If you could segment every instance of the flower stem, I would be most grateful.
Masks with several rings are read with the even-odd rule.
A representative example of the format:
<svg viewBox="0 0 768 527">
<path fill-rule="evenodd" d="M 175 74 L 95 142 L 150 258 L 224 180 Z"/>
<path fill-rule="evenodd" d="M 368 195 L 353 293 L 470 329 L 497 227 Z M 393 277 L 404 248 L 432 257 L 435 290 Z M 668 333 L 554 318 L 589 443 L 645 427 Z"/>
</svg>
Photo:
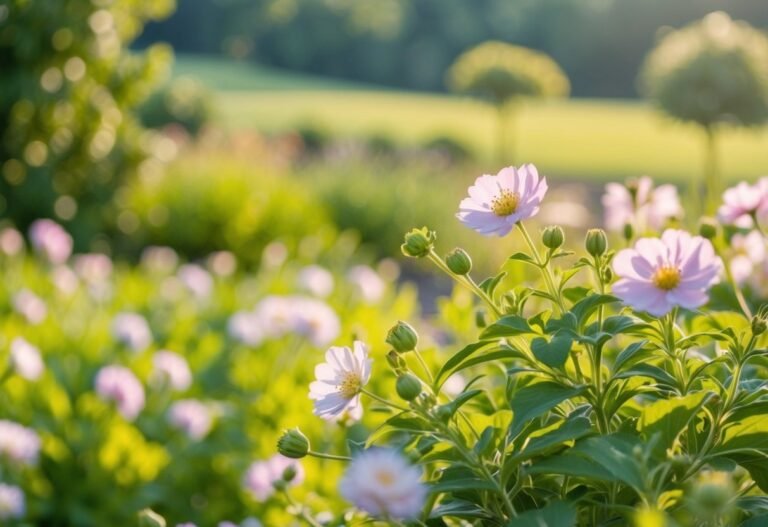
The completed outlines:
<svg viewBox="0 0 768 527">
<path fill-rule="evenodd" d="M 385 405 L 400 411 L 406 412 L 410 411 L 410 409 L 399 405 L 381 397 L 365 389 L 361 389 L 361 393 L 362 393 L 379 402 Z"/>
<path fill-rule="evenodd" d="M 288 502 L 293 508 L 297 510 L 297 515 L 307 522 L 310 526 L 315 527 L 323 527 L 320 523 L 309 514 L 307 512 L 304 506 L 299 504 L 294 500 L 290 494 L 287 489 L 283 489 L 282 492 Z"/>
<path fill-rule="evenodd" d="M 502 312 L 492 299 L 476 284 L 469 275 L 457 275 L 450 270 L 445 263 L 433 249 L 429 253 L 428 257 L 431 261 L 458 283 L 465 286 L 473 292 L 480 298 L 490 307 L 497 317 L 503 316 Z"/>
<path fill-rule="evenodd" d="M 414 348 L 413 352 L 425 373 L 428 379 L 430 387 L 434 385 L 434 377 L 431 371 L 420 352 L 419 353 L 418 348 Z"/>
<path fill-rule="evenodd" d="M 566 311 L 560 294 L 556 286 L 553 274 L 550 267 L 549 262 L 545 262 L 542 258 L 536 246 L 522 222 L 518 222 L 517 226 L 533 255 L 537 265 L 541 270 L 545 283 L 560 313 L 564 313 Z"/>
<path fill-rule="evenodd" d="M 311 451 L 306 452 L 308 456 L 316 457 L 316 458 L 332 460 L 339 461 L 351 461 L 352 459 L 351 457 L 338 455 L 319 452 Z"/>
</svg>

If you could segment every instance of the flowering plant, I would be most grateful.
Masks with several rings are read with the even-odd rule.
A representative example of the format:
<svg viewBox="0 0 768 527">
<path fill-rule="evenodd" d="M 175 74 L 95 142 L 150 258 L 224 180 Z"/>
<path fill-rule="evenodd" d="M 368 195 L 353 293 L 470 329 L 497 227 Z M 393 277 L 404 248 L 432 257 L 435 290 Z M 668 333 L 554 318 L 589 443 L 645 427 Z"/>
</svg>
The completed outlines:
<svg viewBox="0 0 768 527">
<path fill-rule="evenodd" d="M 649 180 L 640 204 L 636 187 L 628 186 L 624 200 L 615 186 L 610 187 L 611 216 L 624 218 L 626 247 L 614 252 L 604 231 L 588 230 L 582 251 L 566 251 L 564 230 L 557 226 L 544 228 L 538 243 L 525 226 L 545 197 L 547 182 L 531 164 L 479 177 L 459 206 L 458 220 L 487 237 L 518 234 L 526 249 L 511 255 L 502 272 L 478 283 L 471 276 L 472 258 L 460 248 L 442 258 L 436 251 L 436 234 L 425 227 L 407 233 L 402 249 L 406 256 L 429 260 L 476 297 L 477 339 L 445 354 L 420 352 L 418 332 L 409 324 L 400 321 L 388 332 L 386 360 L 399 400 L 370 391 L 366 383 L 382 374 L 382 361 L 371 360 L 376 348 L 357 341 L 351 348 L 330 348 L 310 391 L 317 415 L 330 420 L 368 406 L 387 414 L 380 426 L 362 442 L 348 441 L 349 452 L 317 452 L 298 429 L 286 431 L 277 445 L 281 454 L 291 458 L 310 456 L 348 464 L 338 492 L 355 507 L 339 520 L 347 525 L 366 518 L 392 525 L 451 526 L 549 526 L 636 525 L 640 526 L 763 525 L 768 521 L 768 401 L 765 378 L 767 310 L 754 300 L 760 296 L 733 278 L 731 238 L 753 235 L 704 223 L 698 236 L 676 228 L 652 232 L 681 213 L 675 188 L 666 188 L 649 202 Z M 761 203 L 753 202 L 742 212 L 752 220 L 746 229 L 761 234 L 753 242 L 765 249 L 760 222 Z M 506 270 L 523 267 L 537 272 L 539 280 L 510 283 Z M 313 526 L 324 524 L 309 508 L 294 503 L 293 510 Z M 278 485 L 289 496 L 286 484 L 294 476 L 289 470 Z M 447 386 L 458 378 L 469 378 L 458 391 Z M 729 193 L 725 208 L 734 207 L 735 192 Z M 723 222 L 740 214 L 721 214 Z"/>
</svg>

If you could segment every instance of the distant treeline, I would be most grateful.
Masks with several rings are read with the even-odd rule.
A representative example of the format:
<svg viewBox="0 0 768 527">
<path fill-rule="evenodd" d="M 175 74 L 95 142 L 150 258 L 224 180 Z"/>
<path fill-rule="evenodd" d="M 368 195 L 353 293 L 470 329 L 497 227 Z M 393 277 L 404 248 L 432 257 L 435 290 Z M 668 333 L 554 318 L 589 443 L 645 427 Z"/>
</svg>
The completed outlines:
<svg viewBox="0 0 768 527">
<path fill-rule="evenodd" d="M 137 44 L 142 47 L 157 40 L 171 43 L 178 52 L 224 54 L 282 68 L 416 90 L 445 90 L 445 71 L 458 54 L 481 41 L 497 39 L 541 50 L 553 55 L 571 79 L 573 95 L 591 97 L 637 97 L 636 76 L 643 59 L 664 27 L 678 27 L 718 9 L 761 28 L 768 28 L 768 5 L 765 0 L 562 0 L 180 0 L 176 14 L 165 21 L 149 24 Z"/>
</svg>

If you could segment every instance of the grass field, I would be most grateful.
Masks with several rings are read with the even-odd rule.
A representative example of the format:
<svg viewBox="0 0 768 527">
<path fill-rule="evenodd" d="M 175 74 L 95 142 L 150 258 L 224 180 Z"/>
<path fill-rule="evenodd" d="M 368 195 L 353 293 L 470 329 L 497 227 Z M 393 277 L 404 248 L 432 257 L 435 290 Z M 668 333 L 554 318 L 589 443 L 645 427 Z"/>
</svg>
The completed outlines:
<svg viewBox="0 0 768 527">
<path fill-rule="evenodd" d="M 375 134 L 388 136 L 402 144 L 415 144 L 437 136 L 451 136 L 465 143 L 483 159 L 492 160 L 495 122 L 492 110 L 477 102 L 450 96 L 367 89 L 341 82 L 256 68 L 234 63 L 186 58 L 180 61 L 177 71 L 197 76 L 216 90 L 216 118 L 222 125 L 232 128 L 252 127 L 267 131 L 282 131 L 308 124 L 322 127 L 337 136 L 363 137 Z M 701 171 L 703 138 L 697 128 L 671 122 L 644 103 L 632 101 L 582 100 L 530 103 L 520 108 L 511 131 L 515 145 L 514 162 L 534 161 L 548 173 L 561 177 L 603 179 L 646 174 L 662 179 L 685 181 Z M 727 131 L 723 133 L 719 150 L 725 177 L 753 179 L 768 172 L 768 132 Z"/>
</svg>

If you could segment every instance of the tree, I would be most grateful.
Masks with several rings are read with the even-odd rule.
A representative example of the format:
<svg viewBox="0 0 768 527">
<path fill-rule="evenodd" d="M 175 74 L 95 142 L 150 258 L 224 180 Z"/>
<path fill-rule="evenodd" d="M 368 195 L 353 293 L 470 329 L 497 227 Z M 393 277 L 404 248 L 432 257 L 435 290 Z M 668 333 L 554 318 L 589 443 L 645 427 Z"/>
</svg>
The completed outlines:
<svg viewBox="0 0 768 527">
<path fill-rule="evenodd" d="M 498 41 L 489 41 L 481 44 L 461 54 L 449 69 L 447 82 L 453 91 L 477 97 L 490 103 L 495 107 L 497 115 L 497 152 L 500 161 L 508 162 L 509 152 L 508 122 L 514 103 L 525 98 L 542 97 L 559 97 L 568 95 L 570 88 L 569 80 L 557 63 L 544 53 Z"/>
<path fill-rule="evenodd" d="M 120 0 L 110 1 L 70 0 L 66 2 L 11 0 L 0 6 L 0 69 L 3 73 L 0 99 L 0 192 L 5 199 L 0 209 L 23 228 L 36 217 L 57 215 L 61 219 L 73 221 L 70 227 L 83 240 L 96 234 L 96 227 L 112 215 L 111 197 L 122 181 L 152 155 L 152 139 L 140 125 L 133 113 L 167 70 L 172 56 L 168 46 L 153 46 L 143 53 L 131 53 L 126 46 L 141 31 L 144 21 L 167 16 L 175 6 L 173 0 Z"/>
<path fill-rule="evenodd" d="M 714 12 L 702 19 L 681 29 L 667 33 L 649 54 L 642 69 L 640 79 L 643 92 L 653 103 L 670 116 L 681 121 L 694 123 L 702 128 L 705 138 L 704 179 L 706 191 L 702 197 L 698 178 L 692 182 L 691 189 L 696 201 L 705 200 L 707 213 L 714 213 L 720 192 L 720 182 L 716 140 L 719 132 L 724 126 L 756 127 L 764 124 L 768 118 L 768 37 L 745 22 L 733 20 L 724 12 Z"/>
</svg>

